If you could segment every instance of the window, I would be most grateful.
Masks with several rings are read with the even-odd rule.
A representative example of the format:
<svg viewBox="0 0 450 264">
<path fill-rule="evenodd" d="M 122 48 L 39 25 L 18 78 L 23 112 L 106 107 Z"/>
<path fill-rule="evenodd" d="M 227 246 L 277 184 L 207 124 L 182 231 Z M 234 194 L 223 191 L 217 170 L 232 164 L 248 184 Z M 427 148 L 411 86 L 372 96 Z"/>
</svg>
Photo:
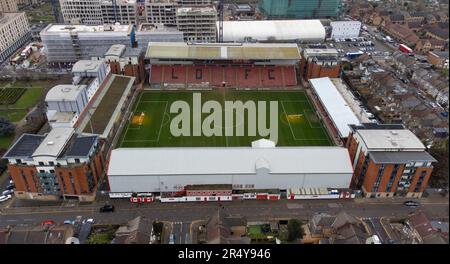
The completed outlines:
<svg viewBox="0 0 450 264">
<path fill-rule="evenodd" d="M 54 166 L 54 162 L 50 161 L 49 164 L 50 166 Z"/>
<path fill-rule="evenodd" d="M 389 179 L 389 181 L 386 188 L 386 192 L 389 192 L 391 189 L 394 182 L 400 166 L 401 165 L 395 164 L 393 170 Z"/>
<path fill-rule="evenodd" d="M 76 158 L 78 159 L 75 159 L 75 163 L 80 163 L 80 159 Z"/>
<path fill-rule="evenodd" d="M 379 169 L 378 174 L 373 186 L 372 190 L 373 192 L 377 192 L 378 188 L 382 178 L 383 173 L 384 173 L 385 166 L 386 165 L 382 164 Z"/>
<path fill-rule="evenodd" d="M 39 162 L 39 164 L 38 162 L 39 166 L 44 166 L 44 162 Z"/>
</svg>

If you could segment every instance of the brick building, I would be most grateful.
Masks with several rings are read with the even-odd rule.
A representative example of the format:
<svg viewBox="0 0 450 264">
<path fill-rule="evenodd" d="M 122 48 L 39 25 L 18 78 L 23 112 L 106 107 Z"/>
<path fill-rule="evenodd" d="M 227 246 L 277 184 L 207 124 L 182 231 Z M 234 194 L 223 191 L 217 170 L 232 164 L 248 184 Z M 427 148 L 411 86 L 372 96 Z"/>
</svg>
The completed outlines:
<svg viewBox="0 0 450 264">
<path fill-rule="evenodd" d="M 137 48 L 128 48 L 122 44 L 115 44 L 110 47 L 105 53 L 100 55 L 96 57 L 92 57 L 92 60 L 102 60 L 109 65 L 111 69 L 111 73 L 115 74 L 128 76 L 135 77 L 135 84 L 138 84 L 144 81 L 145 76 L 144 55 L 141 49 Z"/>
<path fill-rule="evenodd" d="M 19 198 L 45 200 L 70 199 L 77 199 L 81 201 L 89 201 L 95 198 L 95 190 L 103 175 L 104 160 L 99 150 L 100 148 L 99 137 L 95 135 L 76 134 L 73 128 L 60 127 L 52 129 L 47 135 L 38 135 L 24 134 L 17 140 L 2 158 L 8 160 L 8 171 L 16 186 L 15 194 Z"/>
<path fill-rule="evenodd" d="M 300 64 L 300 76 L 306 83 L 309 79 L 326 77 L 333 78 L 338 78 L 340 73 L 340 66 L 338 58 L 338 53 L 336 49 L 303 49 Z"/>
<path fill-rule="evenodd" d="M 403 125 L 394 125 L 364 124 L 360 126 L 350 125 L 351 130 L 347 144 L 351 160 L 353 164 L 354 172 L 351 185 L 352 188 L 362 189 L 366 197 L 390 197 L 394 196 L 421 197 L 431 175 L 433 168 L 433 163 L 437 161 L 429 154 L 425 151 L 425 147 L 419 139 L 409 130 L 404 128 Z"/>
</svg>

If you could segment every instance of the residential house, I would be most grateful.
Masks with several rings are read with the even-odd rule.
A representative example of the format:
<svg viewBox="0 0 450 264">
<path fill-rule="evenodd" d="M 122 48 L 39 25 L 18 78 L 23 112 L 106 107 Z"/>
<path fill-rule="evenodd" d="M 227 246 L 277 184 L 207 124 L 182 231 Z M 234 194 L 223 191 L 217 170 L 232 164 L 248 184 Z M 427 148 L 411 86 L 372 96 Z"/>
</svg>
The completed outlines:
<svg viewBox="0 0 450 264">
<path fill-rule="evenodd" d="M 406 24 L 408 28 L 412 30 L 412 31 L 416 33 L 420 31 L 422 28 L 422 24 L 423 23 L 414 21 L 412 22 L 407 22 L 407 24 Z"/>
<path fill-rule="evenodd" d="M 206 239 L 208 244 L 250 244 L 250 238 L 246 236 L 247 222 L 246 218 L 239 216 L 225 216 L 223 212 L 219 208 L 209 219 L 206 224 Z"/>
<path fill-rule="evenodd" d="M 334 216 L 324 213 L 316 213 L 318 214 L 314 214 L 308 224 L 309 229 L 312 236 L 316 235 L 325 236 L 330 236 L 332 232 L 332 225 L 336 218 L 336 216 Z"/>
<path fill-rule="evenodd" d="M 152 228 L 152 223 L 144 218 L 139 216 L 129 221 L 126 225 L 124 225 L 119 227 L 115 234 L 115 237 L 111 244 L 150 244 L 150 235 Z"/>
<path fill-rule="evenodd" d="M 406 26 L 400 24 L 388 23 L 390 24 L 386 24 L 383 28 L 384 31 L 399 42 L 404 43 L 410 47 L 414 47 L 417 42 L 418 42 L 419 38 L 413 31 Z"/>
<path fill-rule="evenodd" d="M 444 50 L 446 45 L 446 41 L 430 38 L 426 39 L 420 39 L 417 43 L 414 49 L 417 52 L 425 54 L 429 52 L 429 51 L 440 50 Z"/>
<path fill-rule="evenodd" d="M 406 223 L 409 228 L 415 231 L 415 234 L 420 240 L 423 244 L 449 244 L 448 238 L 443 237 L 437 230 L 435 230 L 426 216 L 423 212 L 417 212 L 409 216 Z"/>
<path fill-rule="evenodd" d="M 370 234 L 361 220 L 345 212 L 342 212 L 337 215 L 335 220 L 332 225 L 332 233 L 330 239 L 330 244 L 366 244 L 367 239 L 370 237 Z"/>
<path fill-rule="evenodd" d="M 426 37 L 440 40 L 448 41 L 449 39 L 449 29 L 447 28 L 441 28 L 438 26 L 433 26 L 429 27 L 426 27 L 425 30 L 425 35 Z"/>
<path fill-rule="evenodd" d="M 406 17 L 406 22 L 409 23 L 413 22 L 414 23 L 418 23 L 422 24 L 425 20 L 426 14 L 423 12 L 417 11 L 409 13 Z"/>
<path fill-rule="evenodd" d="M 427 61 L 438 68 L 449 68 L 449 51 L 431 51 L 427 53 Z"/>
</svg>

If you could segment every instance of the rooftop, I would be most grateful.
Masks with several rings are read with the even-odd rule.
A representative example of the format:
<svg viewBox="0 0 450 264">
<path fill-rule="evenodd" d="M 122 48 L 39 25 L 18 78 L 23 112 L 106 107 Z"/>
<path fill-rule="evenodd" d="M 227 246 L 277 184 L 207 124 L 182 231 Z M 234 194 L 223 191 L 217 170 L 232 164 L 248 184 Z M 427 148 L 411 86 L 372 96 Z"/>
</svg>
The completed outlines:
<svg viewBox="0 0 450 264">
<path fill-rule="evenodd" d="M 43 156 L 49 156 L 58 157 L 69 140 L 74 132 L 73 128 L 62 127 L 58 127 L 52 129 L 46 136 L 42 143 L 40 145 L 34 152 L 32 156 L 34 157 Z"/>
<path fill-rule="evenodd" d="M 95 25 L 97 26 L 91 25 L 74 25 L 54 24 L 50 24 L 50 25 L 46 27 L 43 31 L 43 32 L 52 33 L 68 33 L 73 32 L 82 33 L 80 32 L 87 33 L 110 32 L 127 32 L 131 29 L 131 25 Z"/>
<path fill-rule="evenodd" d="M 79 60 L 73 65 L 72 72 L 98 72 L 99 68 L 104 62 L 101 60 L 95 60 L 97 61 L 91 60 Z M 117 48 L 116 44 L 112 46 L 115 48 Z"/>
<path fill-rule="evenodd" d="M 325 29 L 320 20 L 251 20 L 247 21 L 223 21 L 223 40 L 226 42 L 238 42 L 242 41 L 246 38 L 251 38 L 260 41 L 272 41 L 276 40 L 280 41 L 285 40 L 295 40 L 299 39 L 306 40 L 324 40 L 326 34 Z M 216 24 L 217 30 L 219 27 L 219 21 Z"/>
<path fill-rule="evenodd" d="M 23 157 L 27 158 L 30 157 L 39 146 L 43 140 L 45 136 L 41 135 L 23 134 L 12 146 L 6 153 L 3 157 L 4 158 L 16 158 Z"/>
<path fill-rule="evenodd" d="M 119 148 L 112 151 L 108 172 L 108 177 L 132 175 L 166 175 L 201 174 L 206 175 L 233 174 L 255 174 L 257 161 L 263 159 L 270 165 L 269 170 L 271 174 L 310 173 L 323 174 L 332 173 L 336 174 L 343 173 L 352 173 L 353 171 L 348 152 L 345 148 L 337 147 L 288 147 L 266 148 L 236 147 L 219 148 L 213 147 L 204 148 L 198 147 L 186 147 L 181 152 L 179 148 Z M 323 160 L 327 160 L 327 166 L 323 166 Z"/>
<path fill-rule="evenodd" d="M 157 59 L 194 59 L 227 60 L 266 60 L 270 59 L 277 60 L 288 59 L 295 60 L 299 60 L 300 56 L 298 48 L 296 44 L 252 44 L 248 43 L 240 44 L 191 44 L 179 42 L 151 42 L 148 47 L 146 57 Z"/>
<path fill-rule="evenodd" d="M 50 89 L 46 96 L 45 101 L 75 101 L 78 96 L 85 89 L 85 85 L 58 85 Z"/>
<path fill-rule="evenodd" d="M 115 56 L 120 57 L 124 52 L 126 48 L 126 46 L 122 44 L 114 44 L 116 45 L 112 45 L 104 55 L 105 57 L 108 56 Z"/>
<path fill-rule="evenodd" d="M 372 160 L 376 163 L 385 164 L 387 163 L 396 164 L 414 162 L 437 162 L 437 160 L 433 158 L 430 154 L 424 151 L 386 151 L 370 151 L 369 154 Z"/>
<path fill-rule="evenodd" d="M 387 149 L 398 149 L 414 151 L 421 151 L 425 150 L 425 146 L 423 144 L 420 139 L 415 136 L 414 133 L 407 129 L 364 129 L 362 130 L 357 130 L 356 133 L 360 135 L 361 139 L 362 139 L 369 150 L 374 150 L 378 149 L 382 150 Z"/>
<path fill-rule="evenodd" d="M 349 125 L 357 125 L 361 123 L 358 118 L 339 92 L 336 87 L 332 82 L 330 78 L 326 77 L 322 78 L 309 79 L 311 86 L 319 98 L 319 99 L 333 122 L 339 133 L 340 137 L 344 138 L 348 136 L 350 132 L 350 128 Z"/>
<path fill-rule="evenodd" d="M 96 136 L 79 136 L 75 137 L 66 149 L 63 154 L 66 157 L 85 157 L 89 155 L 93 149 L 95 144 L 98 140 L 98 136 L 94 135 Z"/>
</svg>

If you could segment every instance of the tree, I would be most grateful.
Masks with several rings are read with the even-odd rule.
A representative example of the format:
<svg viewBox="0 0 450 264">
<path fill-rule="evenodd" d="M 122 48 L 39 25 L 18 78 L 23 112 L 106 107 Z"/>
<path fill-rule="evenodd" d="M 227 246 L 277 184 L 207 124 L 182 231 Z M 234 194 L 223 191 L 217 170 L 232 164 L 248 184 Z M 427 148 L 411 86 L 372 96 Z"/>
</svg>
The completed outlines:
<svg viewBox="0 0 450 264">
<path fill-rule="evenodd" d="M 0 117 L 0 136 L 8 136 L 14 134 L 15 130 L 15 125 L 13 124 L 8 120 L 2 117 Z"/>
<path fill-rule="evenodd" d="M 290 219 L 288 223 L 288 238 L 287 240 L 291 242 L 297 239 L 299 239 L 303 238 L 304 232 L 301 221 L 297 219 Z"/>
<path fill-rule="evenodd" d="M 434 144 L 429 151 L 432 156 L 438 161 L 434 165 L 433 171 L 430 179 L 429 186 L 436 188 L 448 188 L 449 182 L 449 143 L 448 138 L 440 144 Z"/>
</svg>

